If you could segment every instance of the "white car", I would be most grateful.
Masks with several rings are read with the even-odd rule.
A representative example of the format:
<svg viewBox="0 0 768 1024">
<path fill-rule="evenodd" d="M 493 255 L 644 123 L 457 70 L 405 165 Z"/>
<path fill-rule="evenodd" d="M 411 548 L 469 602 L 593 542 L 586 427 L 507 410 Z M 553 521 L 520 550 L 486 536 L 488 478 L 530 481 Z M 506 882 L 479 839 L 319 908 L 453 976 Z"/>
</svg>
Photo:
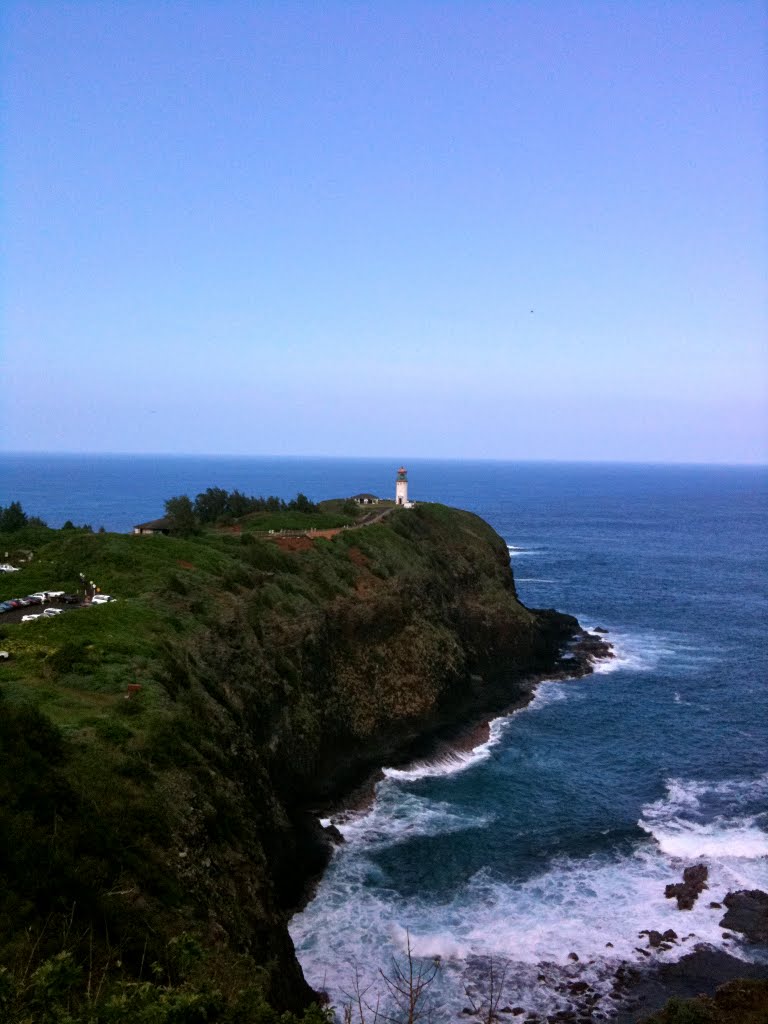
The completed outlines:
<svg viewBox="0 0 768 1024">
<path fill-rule="evenodd" d="M 13 572 L 20 571 L 20 569 L 11 565 L 7 563 L 3 563 L 5 564 L 0 565 L 0 571 L 5 572 Z"/>
<path fill-rule="evenodd" d="M 4 661 L 9 660 L 10 656 L 9 652 L 4 650 L 0 650 L 0 661 Z"/>
<path fill-rule="evenodd" d="M 48 591 L 44 593 L 46 593 L 48 598 L 54 598 L 62 596 L 65 594 L 65 591 Z"/>
<path fill-rule="evenodd" d="M 43 617 L 41 613 L 35 614 L 27 614 L 21 617 L 21 622 L 26 622 L 35 620 Z"/>
<path fill-rule="evenodd" d="M 43 617 L 54 617 L 63 614 L 64 609 L 56 608 L 47 608 L 41 613 Z"/>
<path fill-rule="evenodd" d="M 111 602 L 117 600 L 109 595 L 101 594 L 96 594 L 92 599 L 91 603 L 95 605 L 96 604 L 103 604 Z"/>
</svg>

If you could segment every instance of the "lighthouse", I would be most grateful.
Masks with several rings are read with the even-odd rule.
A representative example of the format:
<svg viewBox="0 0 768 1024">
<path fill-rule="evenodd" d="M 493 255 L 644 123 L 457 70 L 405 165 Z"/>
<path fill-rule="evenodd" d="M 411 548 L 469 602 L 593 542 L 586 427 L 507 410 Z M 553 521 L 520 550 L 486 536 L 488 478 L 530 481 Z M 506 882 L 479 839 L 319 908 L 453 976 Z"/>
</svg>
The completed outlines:
<svg viewBox="0 0 768 1024">
<path fill-rule="evenodd" d="M 405 468 L 401 466 L 397 473 L 396 482 L 396 494 L 395 499 L 396 505 L 406 507 L 411 507 L 411 503 L 408 500 L 408 487 L 407 472 Z"/>
</svg>

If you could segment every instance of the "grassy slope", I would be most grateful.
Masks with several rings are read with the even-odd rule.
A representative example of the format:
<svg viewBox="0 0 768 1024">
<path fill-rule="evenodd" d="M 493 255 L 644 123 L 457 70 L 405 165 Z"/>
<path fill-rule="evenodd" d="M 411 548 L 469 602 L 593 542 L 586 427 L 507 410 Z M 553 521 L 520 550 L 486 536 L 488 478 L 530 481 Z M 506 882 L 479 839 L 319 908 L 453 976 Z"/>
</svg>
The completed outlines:
<svg viewBox="0 0 768 1024">
<path fill-rule="evenodd" d="M 282 1005 L 300 1005 L 307 999 L 284 926 L 284 908 L 300 896 L 300 880 L 323 863 L 301 820 L 300 804 L 329 784 L 347 752 L 385 750 L 394 735 L 415 733 L 446 694 L 459 693 L 472 672 L 486 672 L 495 655 L 528 657 L 535 641 L 536 618 L 515 601 L 505 546 L 486 523 L 467 513 L 435 505 L 393 514 L 386 522 L 290 550 L 250 535 L 209 534 L 190 539 L 36 530 L 0 537 L 0 548 L 33 550 L 34 558 L 21 572 L 0 578 L 3 599 L 46 588 L 76 590 L 80 571 L 118 599 L 114 604 L 70 611 L 52 620 L 1 626 L 2 644 L 14 657 L 0 668 L 5 727 L 0 752 L 8 760 L 1 826 L 17 839 L 4 865 L 5 896 L 0 904 L 0 957 L 7 962 L 26 955 L 30 935 L 43 930 L 40 952 L 57 952 L 61 922 L 74 918 L 69 934 L 102 950 L 117 943 L 126 970 L 181 931 L 191 928 L 218 957 L 221 976 L 241 970 L 239 956 L 273 967 L 267 990 Z M 141 693 L 126 700 L 127 684 L 140 683 Z"/>
</svg>

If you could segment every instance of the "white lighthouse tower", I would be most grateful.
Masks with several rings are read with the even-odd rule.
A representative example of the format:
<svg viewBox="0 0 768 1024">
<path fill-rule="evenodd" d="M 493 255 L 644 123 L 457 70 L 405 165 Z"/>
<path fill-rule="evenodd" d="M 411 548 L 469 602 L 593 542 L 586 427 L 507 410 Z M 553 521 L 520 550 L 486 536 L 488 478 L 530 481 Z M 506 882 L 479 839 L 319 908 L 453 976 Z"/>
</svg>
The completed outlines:
<svg viewBox="0 0 768 1024">
<path fill-rule="evenodd" d="M 405 468 L 401 466 L 397 472 L 396 483 L 396 495 L 395 497 L 396 505 L 408 508 L 410 508 L 411 504 L 408 499 L 408 487 L 407 472 Z"/>
</svg>

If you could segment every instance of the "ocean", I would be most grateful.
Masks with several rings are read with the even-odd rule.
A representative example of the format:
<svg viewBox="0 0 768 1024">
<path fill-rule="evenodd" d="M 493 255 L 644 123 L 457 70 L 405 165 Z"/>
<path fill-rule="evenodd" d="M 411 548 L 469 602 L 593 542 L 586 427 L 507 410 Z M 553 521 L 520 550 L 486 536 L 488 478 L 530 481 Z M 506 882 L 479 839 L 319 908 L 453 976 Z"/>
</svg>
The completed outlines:
<svg viewBox="0 0 768 1024">
<path fill-rule="evenodd" d="M 419 961 L 441 965 L 429 991 L 436 1021 L 447 1020 L 483 1001 L 491 962 L 497 974 L 507 964 L 502 1005 L 544 1016 L 580 1005 L 572 987 L 590 986 L 593 1021 L 615 1011 L 612 987 L 618 965 L 675 960 L 701 942 L 745 958 L 760 956 L 718 927 L 724 910 L 710 907 L 732 889 L 768 888 L 768 649 L 765 630 L 768 601 L 768 469 L 759 467 L 658 466 L 408 460 L 411 499 L 441 501 L 478 512 L 506 539 L 520 598 L 531 607 L 553 607 L 575 614 L 585 626 L 607 628 L 618 657 L 578 681 L 542 683 L 528 707 L 492 723 L 490 740 L 474 750 L 411 766 L 387 766 L 372 805 L 337 822 L 345 837 L 309 905 L 292 919 L 291 930 L 307 979 L 340 1006 L 359 983 L 372 1003 L 390 998 L 381 972 L 390 976 L 408 942 Z M 314 500 L 364 491 L 393 493 L 396 461 L 377 460 L 15 455 L 0 457 L 1 504 L 20 499 L 26 511 L 59 526 L 66 518 L 119 531 L 162 514 L 164 498 L 214 485 L 288 497 L 301 490 Z M 680 880 L 684 866 L 701 862 L 709 867 L 709 887 L 689 912 L 664 897 L 665 884 Z M 649 949 L 645 929 L 674 930 L 680 939 L 669 949 Z"/>
</svg>

